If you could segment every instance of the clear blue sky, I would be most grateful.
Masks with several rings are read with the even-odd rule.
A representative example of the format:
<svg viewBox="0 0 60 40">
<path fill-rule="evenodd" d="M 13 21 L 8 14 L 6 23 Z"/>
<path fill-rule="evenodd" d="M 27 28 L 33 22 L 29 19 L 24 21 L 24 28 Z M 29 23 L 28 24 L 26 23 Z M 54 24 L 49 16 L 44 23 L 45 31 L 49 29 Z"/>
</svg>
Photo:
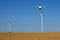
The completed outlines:
<svg viewBox="0 0 60 40">
<path fill-rule="evenodd" d="M 11 21 L 11 31 L 14 32 L 40 32 L 41 31 L 40 20 L 40 13 L 36 7 L 36 6 L 40 5 L 45 6 L 44 9 L 44 15 L 45 13 L 44 18 L 44 32 L 60 32 L 60 0 L 0 0 L 0 32 L 8 32 L 8 22 Z"/>
</svg>

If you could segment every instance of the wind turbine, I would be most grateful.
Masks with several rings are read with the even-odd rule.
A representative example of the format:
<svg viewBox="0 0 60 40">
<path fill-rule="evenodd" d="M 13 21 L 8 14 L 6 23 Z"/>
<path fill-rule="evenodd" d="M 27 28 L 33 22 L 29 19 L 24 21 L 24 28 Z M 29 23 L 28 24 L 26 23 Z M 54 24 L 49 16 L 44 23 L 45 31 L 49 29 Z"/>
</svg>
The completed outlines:
<svg viewBox="0 0 60 40">
<path fill-rule="evenodd" d="M 8 23 L 9 33 L 11 33 L 11 22 Z"/>
<path fill-rule="evenodd" d="M 37 6 L 37 7 L 41 13 L 40 15 L 41 17 L 41 32 L 45 31 L 44 30 L 44 15 L 42 10 L 43 8 L 43 6 Z"/>
</svg>

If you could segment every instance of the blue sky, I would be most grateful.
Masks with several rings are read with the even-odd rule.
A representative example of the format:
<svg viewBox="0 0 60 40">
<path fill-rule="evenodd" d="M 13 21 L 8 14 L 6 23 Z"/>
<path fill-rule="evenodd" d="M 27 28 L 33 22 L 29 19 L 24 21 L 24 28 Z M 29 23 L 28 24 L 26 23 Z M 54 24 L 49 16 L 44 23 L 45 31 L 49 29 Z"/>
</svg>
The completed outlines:
<svg viewBox="0 0 60 40">
<path fill-rule="evenodd" d="M 12 21 L 11 22 L 11 31 L 14 32 L 41 32 L 41 29 L 40 20 L 41 22 L 40 17 L 40 11 L 35 7 L 39 5 L 45 6 L 43 10 L 44 12 L 42 13 L 46 14 L 44 16 L 44 32 L 60 32 L 60 0 L 0 0 L 0 32 L 8 32 L 8 22 Z"/>
</svg>

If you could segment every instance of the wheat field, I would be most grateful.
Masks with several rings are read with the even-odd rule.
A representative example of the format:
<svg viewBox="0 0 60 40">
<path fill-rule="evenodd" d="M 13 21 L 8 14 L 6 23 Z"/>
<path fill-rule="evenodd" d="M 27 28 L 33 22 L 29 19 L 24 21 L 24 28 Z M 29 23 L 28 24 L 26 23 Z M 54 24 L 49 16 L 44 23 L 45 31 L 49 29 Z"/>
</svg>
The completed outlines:
<svg viewBox="0 0 60 40">
<path fill-rule="evenodd" d="M 15 32 L 13 33 L 0 33 L 0 40 L 60 40 L 60 32 Z"/>
</svg>

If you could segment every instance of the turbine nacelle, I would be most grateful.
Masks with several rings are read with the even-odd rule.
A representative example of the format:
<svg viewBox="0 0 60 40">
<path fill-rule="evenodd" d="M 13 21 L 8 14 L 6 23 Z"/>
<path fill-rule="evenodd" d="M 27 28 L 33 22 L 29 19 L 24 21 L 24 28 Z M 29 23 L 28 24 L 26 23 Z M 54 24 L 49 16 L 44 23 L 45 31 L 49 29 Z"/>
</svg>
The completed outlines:
<svg viewBox="0 0 60 40">
<path fill-rule="evenodd" d="M 37 7 L 40 11 L 43 7 L 44 6 L 37 6 Z"/>
</svg>

